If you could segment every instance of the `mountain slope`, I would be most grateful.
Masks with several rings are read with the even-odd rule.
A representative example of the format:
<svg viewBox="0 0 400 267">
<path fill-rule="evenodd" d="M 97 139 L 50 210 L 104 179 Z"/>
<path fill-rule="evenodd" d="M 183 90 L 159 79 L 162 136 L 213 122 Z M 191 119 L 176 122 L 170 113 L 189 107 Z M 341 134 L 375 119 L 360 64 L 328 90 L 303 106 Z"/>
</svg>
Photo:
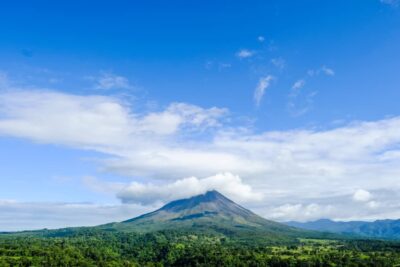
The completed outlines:
<svg viewBox="0 0 400 267">
<path fill-rule="evenodd" d="M 392 239 L 400 239 L 400 220 L 379 220 L 372 222 L 355 221 L 343 222 L 338 221 L 338 222 L 326 219 L 323 219 L 315 221 L 302 223 L 300 222 L 287 222 L 286 224 L 290 226 L 296 227 L 309 230 L 322 231 L 335 233 L 342 234 L 355 235 L 365 237 L 377 238 Z"/>
<path fill-rule="evenodd" d="M 63 228 L 65 229 L 31 231 L 12 233 L 13 236 L 67 237 L 92 234 L 96 233 L 101 234 L 114 233 L 117 235 L 162 232 L 175 236 L 186 236 L 194 234 L 200 236 L 213 236 L 219 238 L 229 237 L 232 240 L 241 241 L 270 243 L 297 242 L 299 238 L 322 238 L 339 239 L 344 238 L 334 234 L 321 233 L 297 228 L 265 219 L 259 216 L 237 204 L 216 191 L 210 191 L 206 193 L 186 199 L 177 200 L 169 203 L 157 210 L 122 222 L 112 223 L 91 227 Z"/>
<path fill-rule="evenodd" d="M 283 239 L 310 235 L 310 232 L 305 231 L 265 219 L 259 216 L 237 204 L 216 191 L 210 191 L 204 194 L 185 199 L 174 201 L 153 212 L 119 223 L 116 223 L 100 226 L 104 229 L 123 231 L 148 232 L 164 230 L 193 231 L 198 232 L 216 234 L 221 234 L 231 236 L 267 236 L 272 239 Z"/>
</svg>

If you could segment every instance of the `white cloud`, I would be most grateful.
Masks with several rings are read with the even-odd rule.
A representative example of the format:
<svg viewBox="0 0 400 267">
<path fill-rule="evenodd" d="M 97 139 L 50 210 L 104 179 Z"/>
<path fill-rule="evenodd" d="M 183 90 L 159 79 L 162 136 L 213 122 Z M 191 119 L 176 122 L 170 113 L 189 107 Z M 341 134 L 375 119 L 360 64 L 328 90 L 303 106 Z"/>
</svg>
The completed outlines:
<svg viewBox="0 0 400 267">
<path fill-rule="evenodd" d="M 400 217 L 398 197 L 399 197 L 398 189 L 387 189 L 383 190 L 373 190 L 370 196 L 374 195 L 374 200 L 370 200 L 364 201 L 366 198 L 361 201 L 354 201 L 354 193 L 348 194 L 330 194 L 324 197 L 317 198 L 301 197 L 294 197 L 290 199 L 286 199 L 287 203 L 282 204 L 276 197 L 266 200 L 266 205 L 255 209 L 256 212 L 263 215 L 268 218 L 275 220 L 282 221 L 296 220 L 297 221 L 309 221 L 324 218 L 329 218 L 335 220 L 341 221 L 360 220 L 371 221 L 379 219 L 397 219 Z"/>
<path fill-rule="evenodd" d="M 258 36 L 257 39 L 259 42 L 264 42 L 265 41 L 265 37 L 263 36 Z"/>
<path fill-rule="evenodd" d="M 281 70 L 285 68 L 286 64 L 285 60 L 281 58 L 273 58 L 272 60 L 271 58 L 271 63 L 278 68 L 281 69 Z"/>
<path fill-rule="evenodd" d="M 268 76 L 262 77 L 260 78 L 257 86 L 254 92 L 254 99 L 256 106 L 259 106 L 264 95 L 265 91 L 269 87 L 271 82 L 274 78 L 273 76 L 269 75 Z"/>
<path fill-rule="evenodd" d="M 372 209 L 375 209 L 380 207 L 380 203 L 376 201 L 369 201 L 367 204 L 368 207 Z"/>
<path fill-rule="evenodd" d="M 288 221 L 292 220 L 303 221 L 310 221 L 322 218 L 326 218 L 332 216 L 332 211 L 334 207 L 330 205 L 324 206 L 314 203 L 308 204 L 285 204 L 272 209 L 271 212 L 270 218 L 280 221 Z"/>
<path fill-rule="evenodd" d="M 136 120 L 129 113 L 127 107 L 120 104 L 117 100 L 110 97 L 94 96 L 82 96 L 65 94 L 47 91 L 16 91 L 12 92 L 7 92 L 0 95 L 0 110 L 1 114 L 0 127 L 0 134 L 29 138 L 39 142 L 58 143 L 87 147 L 95 145 L 114 145 L 117 141 L 111 141 L 116 138 L 121 140 L 119 142 L 126 141 L 126 134 L 131 131 L 131 122 Z"/>
<path fill-rule="evenodd" d="M 239 176 L 228 173 L 221 173 L 213 176 L 200 179 L 195 177 L 190 177 L 178 180 L 171 183 L 158 185 L 152 184 L 146 184 L 134 182 L 120 189 L 117 195 L 124 203 L 140 203 L 146 205 L 154 203 L 163 203 L 174 200 L 204 193 L 211 190 L 217 190 L 222 193 L 231 198 L 242 203 L 248 201 L 257 201 L 262 200 L 262 194 L 253 191 L 249 185 L 244 184 Z"/>
<path fill-rule="evenodd" d="M 94 87 L 97 89 L 105 90 L 118 89 L 128 89 L 132 88 L 127 78 L 122 76 L 107 72 L 103 72 L 100 76 L 96 77 L 90 77 L 90 79 L 95 81 L 95 83 Z"/>
<path fill-rule="evenodd" d="M 313 103 L 314 103 L 314 99 L 318 92 L 317 91 L 313 91 L 308 93 L 301 90 L 305 85 L 307 80 L 303 79 L 298 79 L 292 86 L 290 92 L 288 96 L 287 109 L 291 116 L 296 117 L 301 116 L 305 114 L 312 109 Z"/>
<path fill-rule="evenodd" d="M 288 95 L 287 109 L 290 115 L 294 117 L 298 117 L 303 115 L 307 113 L 312 109 L 314 102 L 315 96 L 319 93 L 315 89 L 314 91 L 300 90 L 305 86 L 307 81 L 321 74 L 329 76 L 334 76 L 335 74 L 334 70 L 325 66 L 320 67 L 322 68 L 316 69 L 312 69 L 307 71 L 307 76 L 294 82 Z"/>
<path fill-rule="evenodd" d="M 0 110 L 1 114 L 0 127 L 0 134 L 29 138 L 39 142 L 58 143 L 69 145 L 87 147 L 95 146 L 100 147 L 106 147 L 117 146 L 131 143 L 132 139 L 138 138 L 148 135 L 162 136 L 179 132 L 181 128 L 190 129 L 194 128 L 205 129 L 219 126 L 218 119 L 228 112 L 224 109 L 215 108 L 205 109 L 193 105 L 182 103 L 172 103 L 164 111 L 148 113 L 143 115 L 135 114 L 117 98 L 100 96 L 80 96 L 48 91 L 15 91 L 0 94 Z"/>
<path fill-rule="evenodd" d="M 305 80 L 303 79 L 299 79 L 301 80 L 298 80 L 293 84 L 292 89 L 297 90 L 303 88 L 305 84 Z"/>
<path fill-rule="evenodd" d="M 200 177 L 212 176 L 216 173 L 229 171 L 242 177 L 267 177 L 271 181 L 275 179 L 283 181 L 291 177 L 313 178 L 318 181 L 320 177 L 328 177 L 334 180 L 339 180 L 355 173 L 365 177 L 365 181 L 377 185 L 371 177 L 378 176 L 382 177 L 394 175 L 399 169 L 396 164 L 400 158 L 394 157 L 389 160 L 381 156 L 389 151 L 395 155 L 400 141 L 400 118 L 396 117 L 372 122 L 360 122 L 328 130 L 300 130 L 269 132 L 258 134 L 225 125 L 221 119 L 227 111 L 223 109 L 213 108 L 207 109 L 182 103 L 172 104 L 163 111 L 144 114 L 135 114 L 117 99 L 111 97 L 89 96 L 80 96 L 44 91 L 20 91 L 0 94 L 0 134 L 26 138 L 39 142 L 60 144 L 80 148 L 86 148 L 109 154 L 112 158 L 103 162 L 108 169 L 121 172 L 127 175 L 140 175 L 170 178 L 175 179 L 194 175 Z M 216 129 L 205 138 L 197 139 L 199 130 L 205 129 Z M 352 178 L 350 182 L 355 182 L 358 178 Z"/>
<path fill-rule="evenodd" d="M 368 202 L 372 197 L 371 193 L 367 191 L 362 189 L 358 189 L 353 195 L 353 200 L 359 202 Z"/>
<path fill-rule="evenodd" d="M 51 91 L 19 91 L 0 92 L 0 135 L 4 135 L 29 139 L 38 142 L 92 150 L 104 154 L 98 161 L 103 171 L 154 181 L 153 185 L 143 182 L 143 192 L 155 194 L 157 185 L 163 184 L 175 189 L 178 182 L 194 181 L 201 188 L 210 188 L 211 180 L 218 180 L 215 174 L 229 172 L 234 177 L 240 177 L 240 182 L 232 183 L 237 188 L 237 199 L 250 202 L 247 206 L 270 218 L 274 208 L 288 204 L 293 205 L 301 204 L 303 209 L 311 204 L 320 205 L 320 210 L 312 206 L 308 208 L 309 218 L 324 216 L 323 207 L 332 206 L 328 215 L 332 218 L 382 218 L 398 216 L 400 195 L 394 193 L 388 194 L 386 190 L 400 190 L 398 179 L 400 172 L 400 137 L 400 116 L 369 122 L 356 122 L 330 129 L 302 129 L 256 133 L 247 128 L 233 127 L 226 122 L 227 110 L 214 107 L 207 108 L 181 103 L 174 103 L 157 112 L 134 112 L 134 107 L 129 106 L 117 98 L 91 95 L 81 96 Z M 355 188 L 361 188 L 374 196 L 372 205 L 370 199 L 364 202 L 351 201 Z M 249 190 L 264 195 L 263 201 L 246 197 L 246 185 Z M 348 198 L 347 204 L 336 204 L 344 196 Z M 214 177 L 208 181 L 204 178 L 185 178 L 181 177 Z M 168 195 L 161 195 L 160 199 L 168 200 Z M 284 215 L 273 215 L 277 218 L 284 219 Z M 115 192 L 115 188 L 108 188 L 109 191 Z M 370 208 L 379 204 L 379 209 Z M 274 214 L 283 213 L 276 209 Z M 350 210 L 358 210 L 353 215 Z"/>
<path fill-rule="evenodd" d="M 29 202 L 5 201 L 0 200 L 0 231 L 10 231 L 33 230 L 46 228 L 53 229 L 65 227 L 92 226 L 118 221 L 123 221 L 153 210 L 155 207 L 150 206 L 144 207 L 136 204 L 122 205 L 102 205 L 87 203 L 63 203 L 39 202 L 35 203 Z"/>
<path fill-rule="evenodd" d="M 289 95 L 289 100 L 287 104 L 287 108 L 289 112 L 292 117 L 298 117 L 304 115 L 309 112 L 312 108 L 314 101 L 314 99 L 318 92 L 316 91 L 303 95 L 301 93 L 299 90 L 292 89 L 292 91 Z"/>
<path fill-rule="evenodd" d="M 243 50 L 239 50 L 236 54 L 237 57 L 241 59 L 253 57 L 251 56 L 254 56 L 255 52 L 247 49 L 241 49 Z"/>
<path fill-rule="evenodd" d="M 323 73 L 329 76 L 334 76 L 335 74 L 334 70 L 325 66 L 324 65 L 321 69 Z"/>
<path fill-rule="evenodd" d="M 324 74 L 328 76 L 333 76 L 335 75 L 335 71 L 331 68 L 327 67 L 325 65 L 318 69 L 311 69 L 307 71 L 307 74 L 311 77 L 316 76 L 320 74 Z"/>
</svg>

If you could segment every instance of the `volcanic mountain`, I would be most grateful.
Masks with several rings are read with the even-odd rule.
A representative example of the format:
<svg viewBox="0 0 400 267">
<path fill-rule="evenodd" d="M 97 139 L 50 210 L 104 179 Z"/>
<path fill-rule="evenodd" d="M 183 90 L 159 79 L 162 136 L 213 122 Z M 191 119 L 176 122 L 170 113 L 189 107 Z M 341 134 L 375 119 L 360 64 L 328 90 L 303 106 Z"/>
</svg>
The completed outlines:
<svg viewBox="0 0 400 267">
<path fill-rule="evenodd" d="M 204 194 L 185 199 L 177 200 L 169 203 L 157 210 L 126 221 L 99 226 L 104 229 L 121 231 L 126 232 L 150 232 L 164 230 L 169 230 L 206 233 L 213 234 L 221 234 L 231 236 L 255 236 L 259 235 L 264 236 L 274 237 L 274 239 L 285 239 L 289 237 L 298 237 L 310 234 L 311 232 L 306 231 L 268 220 L 261 217 L 237 204 L 216 191 L 209 191 Z"/>
<path fill-rule="evenodd" d="M 275 243 L 280 242 L 293 241 L 299 238 L 332 238 L 339 237 L 335 234 L 323 233 L 297 228 L 265 219 L 237 204 L 216 191 L 209 191 L 204 194 L 185 199 L 177 200 L 169 203 L 157 210 L 122 222 L 111 223 L 92 227 L 83 227 L 67 228 L 52 230 L 43 230 L 19 232 L 13 234 L 18 235 L 30 235 L 46 237 L 60 237 L 75 236 L 83 234 L 103 232 L 112 233 L 135 233 L 166 232 L 178 235 L 196 234 L 212 236 L 227 237 L 242 241 Z"/>
</svg>

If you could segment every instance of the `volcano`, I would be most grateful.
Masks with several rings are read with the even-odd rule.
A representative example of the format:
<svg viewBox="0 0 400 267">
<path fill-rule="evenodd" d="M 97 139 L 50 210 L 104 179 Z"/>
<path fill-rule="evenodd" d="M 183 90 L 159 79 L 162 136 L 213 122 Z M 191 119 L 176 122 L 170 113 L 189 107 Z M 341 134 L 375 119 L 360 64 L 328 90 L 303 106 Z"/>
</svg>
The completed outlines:
<svg viewBox="0 0 400 267">
<path fill-rule="evenodd" d="M 122 222 L 105 225 L 103 227 L 119 231 L 128 232 L 150 232 L 168 230 L 192 232 L 198 232 L 212 234 L 221 234 L 229 236 L 264 236 L 273 237 L 278 239 L 290 237 L 298 237 L 303 236 L 309 232 L 266 219 L 237 204 L 220 193 L 214 190 L 190 198 L 178 200 L 169 203 L 157 210 Z"/>
</svg>

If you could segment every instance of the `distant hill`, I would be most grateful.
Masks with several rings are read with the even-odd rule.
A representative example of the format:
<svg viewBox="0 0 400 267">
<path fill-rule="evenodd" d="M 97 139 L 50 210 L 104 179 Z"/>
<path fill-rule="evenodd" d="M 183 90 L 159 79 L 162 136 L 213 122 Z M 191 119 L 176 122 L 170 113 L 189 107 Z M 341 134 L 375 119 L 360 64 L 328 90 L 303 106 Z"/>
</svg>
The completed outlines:
<svg viewBox="0 0 400 267">
<path fill-rule="evenodd" d="M 315 221 L 307 222 L 303 223 L 294 221 L 285 223 L 287 225 L 304 229 L 311 230 L 328 232 L 341 234 L 354 235 L 364 237 L 376 238 L 391 239 L 400 239 L 400 220 L 378 220 L 373 222 L 357 221 L 341 222 L 343 221 L 334 221 L 327 219 L 322 219 Z"/>
</svg>

